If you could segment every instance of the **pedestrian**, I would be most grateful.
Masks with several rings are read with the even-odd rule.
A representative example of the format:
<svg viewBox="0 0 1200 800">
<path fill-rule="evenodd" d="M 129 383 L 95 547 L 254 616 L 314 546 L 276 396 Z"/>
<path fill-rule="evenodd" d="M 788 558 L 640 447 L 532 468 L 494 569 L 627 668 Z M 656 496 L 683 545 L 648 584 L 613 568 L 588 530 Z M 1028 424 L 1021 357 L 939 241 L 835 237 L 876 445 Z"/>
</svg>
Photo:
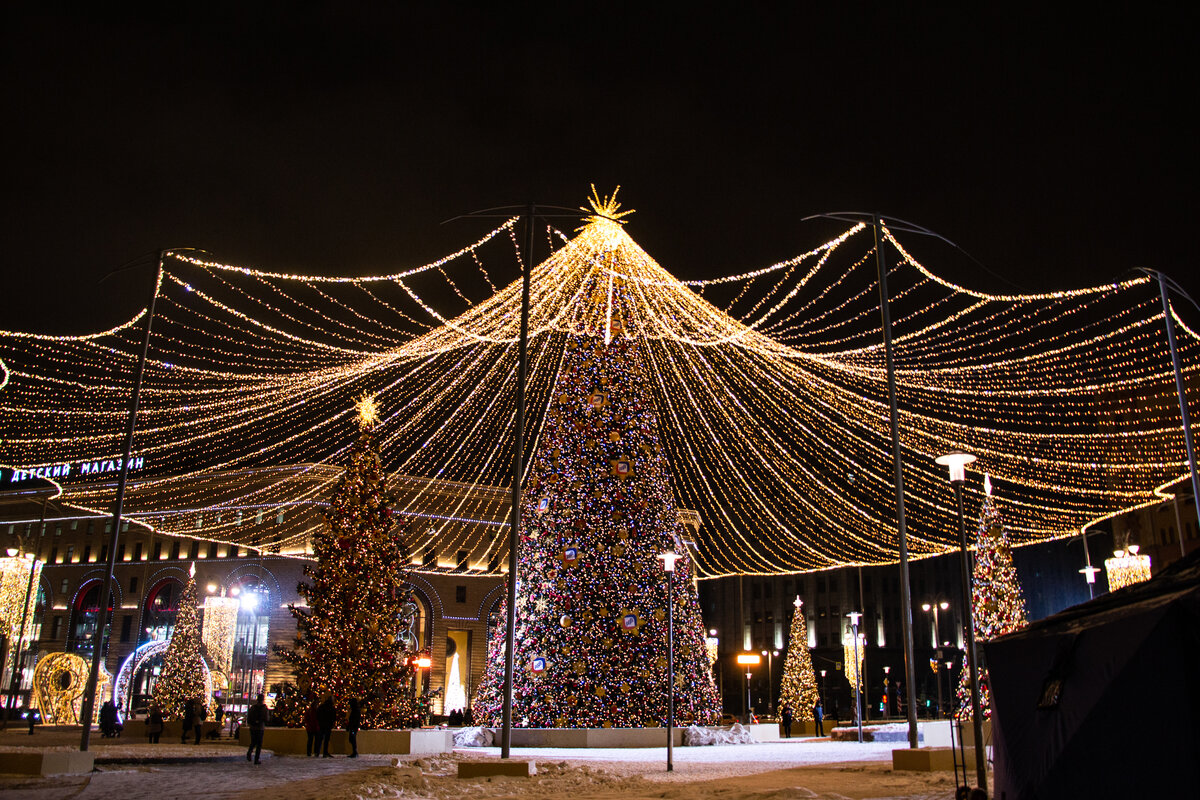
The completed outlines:
<svg viewBox="0 0 1200 800">
<path fill-rule="evenodd" d="M 196 717 L 195 700 L 189 699 L 185 701 L 182 714 L 181 744 L 185 744 L 188 736 L 195 724 Z"/>
<path fill-rule="evenodd" d="M 265 704 L 263 695 L 259 694 L 254 705 L 251 706 L 246 715 L 246 723 L 249 728 L 250 738 L 250 744 L 246 755 L 247 761 L 251 761 L 253 756 L 253 764 L 260 764 L 260 759 L 266 724 L 269 712 Z"/>
<path fill-rule="evenodd" d="M 348 718 L 346 724 L 346 729 L 348 733 L 348 738 L 352 751 L 348 758 L 357 758 L 357 734 L 361 724 L 361 714 L 358 698 L 351 698 L 349 701 L 349 709 Z"/>
<path fill-rule="evenodd" d="M 823 727 L 823 706 L 820 698 L 818 696 L 813 708 L 813 712 L 815 724 L 815 735 L 820 736 L 824 736 Z"/>
<path fill-rule="evenodd" d="M 102 705 L 99 714 L 99 725 L 102 738 L 111 738 L 116 736 L 116 724 L 117 714 L 115 705 L 111 700 L 107 700 Z"/>
<path fill-rule="evenodd" d="M 219 729 L 222 724 L 223 722 L 224 713 L 224 709 L 222 704 L 219 701 L 215 703 L 215 719 Z"/>
<path fill-rule="evenodd" d="M 318 707 L 316 715 L 319 729 L 321 757 L 332 757 L 329 750 L 332 731 L 336 721 L 337 712 L 331 694 L 327 692 L 323 695 L 322 702 Z"/>
<path fill-rule="evenodd" d="M 306 753 L 307 757 L 320 756 L 321 733 L 317 717 L 317 713 L 318 703 L 314 700 L 309 706 L 304 715 L 303 722 L 307 737 Z"/>
<path fill-rule="evenodd" d="M 40 721 L 39 712 L 38 710 L 26 705 L 25 710 L 25 716 L 28 726 L 28 735 L 34 735 L 34 729 L 36 724 Z"/>
<path fill-rule="evenodd" d="M 146 728 L 149 743 L 157 744 L 164 727 L 164 721 L 161 711 L 157 705 L 153 704 L 150 708 Z"/>
<path fill-rule="evenodd" d="M 785 703 L 781 710 L 781 721 L 785 738 L 791 738 L 791 728 L 793 720 L 793 714 L 789 703 Z"/>
<path fill-rule="evenodd" d="M 469 706 L 463 713 L 463 726 L 473 726 L 473 714 L 472 710 Z"/>
<path fill-rule="evenodd" d="M 193 726 L 194 734 L 194 744 L 199 745 L 201 741 L 203 723 L 207 716 L 206 707 L 205 702 L 201 699 L 195 700 L 195 714 Z"/>
</svg>

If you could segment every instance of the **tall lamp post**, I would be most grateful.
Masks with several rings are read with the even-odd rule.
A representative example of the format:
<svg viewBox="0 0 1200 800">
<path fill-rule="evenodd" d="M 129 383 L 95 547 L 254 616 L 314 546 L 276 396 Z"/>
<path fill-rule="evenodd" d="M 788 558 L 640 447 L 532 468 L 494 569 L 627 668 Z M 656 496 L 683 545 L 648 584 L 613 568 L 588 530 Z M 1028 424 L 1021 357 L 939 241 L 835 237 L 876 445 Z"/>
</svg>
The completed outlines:
<svg viewBox="0 0 1200 800">
<path fill-rule="evenodd" d="M 976 456 L 960 451 L 956 451 L 937 457 L 936 463 L 948 467 L 950 480 L 955 493 L 959 525 L 963 613 L 967 636 L 965 645 L 969 669 L 976 767 L 978 785 L 986 794 L 987 788 L 987 769 L 984 757 L 981 707 L 978 677 L 978 668 L 972 605 L 970 573 L 968 561 L 965 519 L 963 507 L 962 487 L 965 480 L 965 465 L 975 462 Z"/>
<path fill-rule="evenodd" d="M 752 673 L 750 667 L 761 664 L 761 656 L 757 653 L 748 653 L 739 653 L 736 658 L 736 663 L 740 666 L 746 667 L 746 699 L 745 719 L 748 724 L 752 713 L 752 703 L 750 681 L 752 677 Z"/>
<path fill-rule="evenodd" d="M 862 679 L 859 655 L 859 618 L 863 615 L 856 611 L 847 614 L 851 622 L 853 643 L 855 674 L 854 686 L 855 714 L 857 719 L 858 737 L 858 742 L 863 743 L 862 714 L 860 687 Z"/>
<path fill-rule="evenodd" d="M 778 650 L 761 650 L 762 656 L 766 657 L 768 661 L 768 705 L 767 710 L 769 714 L 773 713 L 773 657 L 777 657 L 780 654 Z"/>
<path fill-rule="evenodd" d="M 934 651 L 934 664 L 940 656 L 940 635 L 939 610 L 946 610 L 950 607 L 947 601 L 922 603 L 921 609 L 927 613 L 932 612 L 932 643 Z M 935 718 L 940 718 L 943 709 L 940 678 L 937 679 L 937 687 L 938 706 Z M 935 677 L 937 672 L 935 667 Z"/>
<path fill-rule="evenodd" d="M 663 561 L 663 566 L 667 576 L 667 772 L 673 771 L 674 685 L 674 651 L 673 628 L 673 607 L 674 603 L 673 580 L 675 572 L 675 562 L 683 556 L 669 551 L 659 556 Z"/>
</svg>

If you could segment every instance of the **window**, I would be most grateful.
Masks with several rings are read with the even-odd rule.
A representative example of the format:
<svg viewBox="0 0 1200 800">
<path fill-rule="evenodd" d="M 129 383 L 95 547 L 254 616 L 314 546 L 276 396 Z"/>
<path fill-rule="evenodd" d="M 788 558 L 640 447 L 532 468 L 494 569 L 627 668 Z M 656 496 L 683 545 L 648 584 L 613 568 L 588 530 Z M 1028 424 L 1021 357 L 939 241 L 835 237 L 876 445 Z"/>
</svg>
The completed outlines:
<svg viewBox="0 0 1200 800">
<path fill-rule="evenodd" d="M 171 558 L 176 561 L 180 555 L 181 543 L 179 540 L 175 540 L 172 545 L 171 554 Z"/>
<path fill-rule="evenodd" d="M 61 537 L 62 533 L 62 526 L 60 525 L 56 525 L 55 528 L 55 534 L 53 534 L 57 537 Z"/>
<path fill-rule="evenodd" d="M 198 558 L 199 550 L 199 542 L 194 540 L 191 544 L 189 552 L 190 553 L 189 558 L 193 560 Z"/>
<path fill-rule="evenodd" d="M 64 563 L 72 563 L 74 554 L 74 545 L 68 545 L 65 556 Z"/>
<path fill-rule="evenodd" d="M 85 545 L 82 561 L 86 563 L 91 560 L 91 552 L 92 550 L 91 545 Z"/>
<path fill-rule="evenodd" d="M 825 580 L 822 576 L 817 579 L 817 589 L 818 593 L 823 593 L 826 589 Z"/>
<path fill-rule="evenodd" d="M 123 618 L 121 627 L 120 640 L 123 643 L 129 642 L 131 635 L 133 618 L 132 615 L 125 615 Z"/>
<path fill-rule="evenodd" d="M 50 555 L 48 561 L 52 564 L 57 563 L 58 553 L 57 547 L 52 547 L 50 550 Z"/>
<path fill-rule="evenodd" d="M 168 578 L 157 583 L 148 593 L 142 615 L 144 633 L 139 632 L 139 642 L 154 640 L 163 641 L 169 638 L 177 616 L 182 587 L 176 580 Z"/>
<path fill-rule="evenodd" d="M 830 588 L 830 592 L 838 592 L 838 583 L 836 578 L 830 578 L 829 584 Z"/>
<path fill-rule="evenodd" d="M 108 560 L 109 548 L 108 544 L 102 545 L 100 554 L 99 561 L 107 564 Z"/>
<path fill-rule="evenodd" d="M 215 542 L 209 542 L 207 548 L 207 558 L 215 558 L 217 550 L 217 546 Z"/>
<path fill-rule="evenodd" d="M 69 586 L 69 580 L 64 578 L 61 583 L 60 592 L 64 594 L 67 593 Z"/>
<path fill-rule="evenodd" d="M 162 560 L 162 542 L 155 542 L 154 549 L 154 554 L 153 556 L 154 560 Z"/>
<path fill-rule="evenodd" d="M 127 555 L 127 545 L 124 543 L 122 543 L 118 551 L 117 558 L 118 561 L 124 561 L 128 560 Z"/>
<path fill-rule="evenodd" d="M 138 561 L 142 560 L 143 548 L 143 542 L 138 542 L 134 544 L 133 561 Z"/>
<path fill-rule="evenodd" d="M 455 603 L 466 603 L 466 586 L 459 585 L 455 587 Z"/>
<path fill-rule="evenodd" d="M 462 570 L 467 566 L 468 556 L 468 550 L 459 550 L 456 554 L 456 569 Z"/>
<path fill-rule="evenodd" d="M 130 578 L 129 590 L 130 594 L 134 594 L 137 592 L 138 584 L 138 576 L 134 576 Z"/>
<path fill-rule="evenodd" d="M 52 633 L 52 638 L 56 640 L 60 638 L 62 634 L 62 630 L 63 616 L 57 616 L 53 618 Z"/>
</svg>

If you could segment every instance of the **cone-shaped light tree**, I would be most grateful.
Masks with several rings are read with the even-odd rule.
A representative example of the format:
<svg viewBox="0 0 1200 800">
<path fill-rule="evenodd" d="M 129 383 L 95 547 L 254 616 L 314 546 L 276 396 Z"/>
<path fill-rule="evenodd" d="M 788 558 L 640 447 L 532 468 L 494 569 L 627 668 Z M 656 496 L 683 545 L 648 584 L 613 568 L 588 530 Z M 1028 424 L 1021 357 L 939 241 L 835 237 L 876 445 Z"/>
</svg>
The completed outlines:
<svg viewBox="0 0 1200 800">
<path fill-rule="evenodd" d="M 642 727 L 666 724 L 666 603 L 674 602 L 676 719 L 679 723 L 716 721 L 717 700 L 703 636 L 703 626 L 688 557 L 677 562 L 673 598 L 668 598 L 660 553 L 686 553 L 666 458 L 659 443 L 657 418 L 636 342 L 623 338 L 567 337 L 564 356 L 522 499 L 514 689 L 514 725 L 532 727 Z M 488 650 L 488 670 L 475 702 L 476 719 L 491 725 L 499 721 L 503 701 L 504 627 L 497 626 Z"/>
<path fill-rule="evenodd" d="M 296 648 L 277 648 L 277 653 L 293 666 L 300 695 L 287 705 L 291 716 L 302 715 L 305 705 L 328 691 L 342 704 L 354 697 L 361 701 L 363 727 L 390 728 L 409 724 L 414 715 L 412 667 L 400 633 L 406 622 L 408 557 L 386 487 L 376 437 L 378 414 L 373 398 L 363 398 L 358 405 L 359 433 L 325 512 L 326 526 L 313 539 L 315 562 L 305 567 L 306 582 L 299 584 L 299 593 L 307 602 L 307 607 L 289 606 L 297 622 L 298 632 Z"/>
<path fill-rule="evenodd" d="M 807 626 L 801 600 L 798 595 L 793 604 L 795 608 L 789 632 L 788 646 L 781 684 L 779 706 L 790 705 L 796 720 L 811 721 L 814 717 L 813 713 L 819 694 L 810 651 L 808 645 Z"/>
<path fill-rule="evenodd" d="M 980 516 L 972 582 L 972 603 L 977 641 L 987 641 L 1023 628 L 1027 625 L 1024 600 L 1000 513 L 993 498 L 990 478 L 985 478 L 985 497 Z M 962 720 L 971 719 L 971 701 L 968 670 L 963 669 L 958 688 L 956 718 Z M 985 718 L 990 716 L 990 688 L 986 664 L 979 672 L 981 706 Z"/>
<path fill-rule="evenodd" d="M 198 700 L 206 709 L 210 701 L 207 690 L 206 669 L 201 651 L 201 630 L 198 609 L 198 595 L 195 580 L 195 565 L 193 564 L 180 598 L 176 621 L 153 692 L 153 698 L 167 719 L 181 719 L 186 700 Z"/>
</svg>

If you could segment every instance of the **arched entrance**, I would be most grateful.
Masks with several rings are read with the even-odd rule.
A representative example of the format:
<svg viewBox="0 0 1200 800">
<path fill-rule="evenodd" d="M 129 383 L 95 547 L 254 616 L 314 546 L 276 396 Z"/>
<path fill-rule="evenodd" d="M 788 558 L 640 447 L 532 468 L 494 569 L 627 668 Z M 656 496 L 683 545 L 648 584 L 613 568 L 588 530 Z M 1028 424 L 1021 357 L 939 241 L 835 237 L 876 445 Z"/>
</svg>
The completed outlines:
<svg viewBox="0 0 1200 800">
<path fill-rule="evenodd" d="M 102 587 L 102 580 L 96 579 L 84 584 L 77 593 L 72 609 L 71 622 L 66 650 L 78 654 L 86 660 L 91 658 L 100 627 L 100 594 Z M 115 602 L 110 591 L 107 607 L 106 623 L 111 624 Z"/>
</svg>

